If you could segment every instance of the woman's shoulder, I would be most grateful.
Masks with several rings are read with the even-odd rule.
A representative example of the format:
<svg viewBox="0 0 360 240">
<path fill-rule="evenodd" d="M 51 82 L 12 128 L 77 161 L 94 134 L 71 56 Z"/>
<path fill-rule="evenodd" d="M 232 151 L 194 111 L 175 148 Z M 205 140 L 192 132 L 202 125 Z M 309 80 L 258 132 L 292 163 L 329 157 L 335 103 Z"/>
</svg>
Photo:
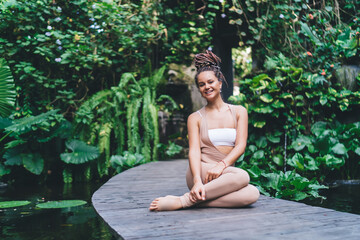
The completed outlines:
<svg viewBox="0 0 360 240">
<path fill-rule="evenodd" d="M 197 122 L 201 121 L 202 116 L 201 115 L 200 111 L 196 111 L 196 112 L 191 113 L 188 118 L 188 122 Z"/>
<path fill-rule="evenodd" d="M 240 105 L 236 105 L 228 104 L 235 110 L 236 114 L 240 114 L 241 115 L 246 114 L 247 116 L 247 110 L 244 106 Z"/>
</svg>

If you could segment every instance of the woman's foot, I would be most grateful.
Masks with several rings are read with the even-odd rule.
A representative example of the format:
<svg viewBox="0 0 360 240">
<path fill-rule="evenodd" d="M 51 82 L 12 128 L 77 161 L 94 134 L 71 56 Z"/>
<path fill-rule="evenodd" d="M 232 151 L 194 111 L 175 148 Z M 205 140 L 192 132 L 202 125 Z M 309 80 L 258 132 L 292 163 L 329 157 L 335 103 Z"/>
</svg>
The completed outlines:
<svg viewBox="0 0 360 240">
<path fill-rule="evenodd" d="M 180 198 L 180 197 L 169 195 L 168 196 L 157 198 L 150 204 L 149 210 L 152 211 L 170 211 L 177 210 L 182 208 L 182 204 Z"/>
</svg>

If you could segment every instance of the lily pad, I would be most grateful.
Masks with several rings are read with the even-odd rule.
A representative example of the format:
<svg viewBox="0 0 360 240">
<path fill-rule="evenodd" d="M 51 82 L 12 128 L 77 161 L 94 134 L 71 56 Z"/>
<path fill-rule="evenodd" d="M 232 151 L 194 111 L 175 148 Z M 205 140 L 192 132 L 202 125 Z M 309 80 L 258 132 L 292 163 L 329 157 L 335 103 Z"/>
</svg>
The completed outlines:
<svg viewBox="0 0 360 240">
<path fill-rule="evenodd" d="M 11 208 L 16 207 L 23 206 L 27 205 L 31 203 L 30 201 L 2 201 L 4 202 L 0 202 L 0 208 Z"/>
<path fill-rule="evenodd" d="M 43 203 L 38 204 L 35 206 L 44 209 L 62 208 L 65 208 L 79 206 L 86 204 L 88 202 L 81 200 L 62 200 L 58 201 L 50 201 Z"/>
</svg>

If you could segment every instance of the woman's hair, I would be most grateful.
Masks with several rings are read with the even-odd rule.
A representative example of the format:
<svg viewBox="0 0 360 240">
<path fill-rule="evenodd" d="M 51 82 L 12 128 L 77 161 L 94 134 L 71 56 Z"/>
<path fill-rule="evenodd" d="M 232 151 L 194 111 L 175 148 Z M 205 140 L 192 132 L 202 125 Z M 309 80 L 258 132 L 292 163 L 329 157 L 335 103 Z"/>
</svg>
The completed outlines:
<svg viewBox="0 0 360 240">
<path fill-rule="evenodd" d="M 220 69 L 220 65 L 221 59 L 212 52 L 206 49 L 206 53 L 204 53 L 196 54 L 194 58 L 194 63 L 197 70 L 197 72 L 195 76 L 195 80 L 197 87 L 198 85 L 198 76 L 201 72 L 208 71 L 213 71 L 218 80 L 222 82 L 223 81 L 227 84 L 226 80 L 223 74 Z"/>
</svg>

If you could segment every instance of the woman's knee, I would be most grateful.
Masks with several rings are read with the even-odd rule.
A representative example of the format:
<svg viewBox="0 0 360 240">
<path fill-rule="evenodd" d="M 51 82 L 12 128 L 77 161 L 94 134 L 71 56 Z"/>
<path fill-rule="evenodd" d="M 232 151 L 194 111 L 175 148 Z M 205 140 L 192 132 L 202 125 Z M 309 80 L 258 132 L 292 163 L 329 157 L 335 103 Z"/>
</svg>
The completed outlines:
<svg viewBox="0 0 360 240">
<path fill-rule="evenodd" d="M 254 203 L 259 199 L 260 195 L 260 193 L 258 189 L 254 186 L 249 184 L 247 187 L 247 201 L 246 205 L 250 205 Z"/>
<path fill-rule="evenodd" d="M 249 174 L 245 171 L 241 169 L 237 169 L 239 170 L 235 172 L 237 173 L 234 173 L 233 180 L 233 184 L 239 185 L 239 187 L 244 187 L 248 185 L 250 181 L 250 179 Z"/>
</svg>

